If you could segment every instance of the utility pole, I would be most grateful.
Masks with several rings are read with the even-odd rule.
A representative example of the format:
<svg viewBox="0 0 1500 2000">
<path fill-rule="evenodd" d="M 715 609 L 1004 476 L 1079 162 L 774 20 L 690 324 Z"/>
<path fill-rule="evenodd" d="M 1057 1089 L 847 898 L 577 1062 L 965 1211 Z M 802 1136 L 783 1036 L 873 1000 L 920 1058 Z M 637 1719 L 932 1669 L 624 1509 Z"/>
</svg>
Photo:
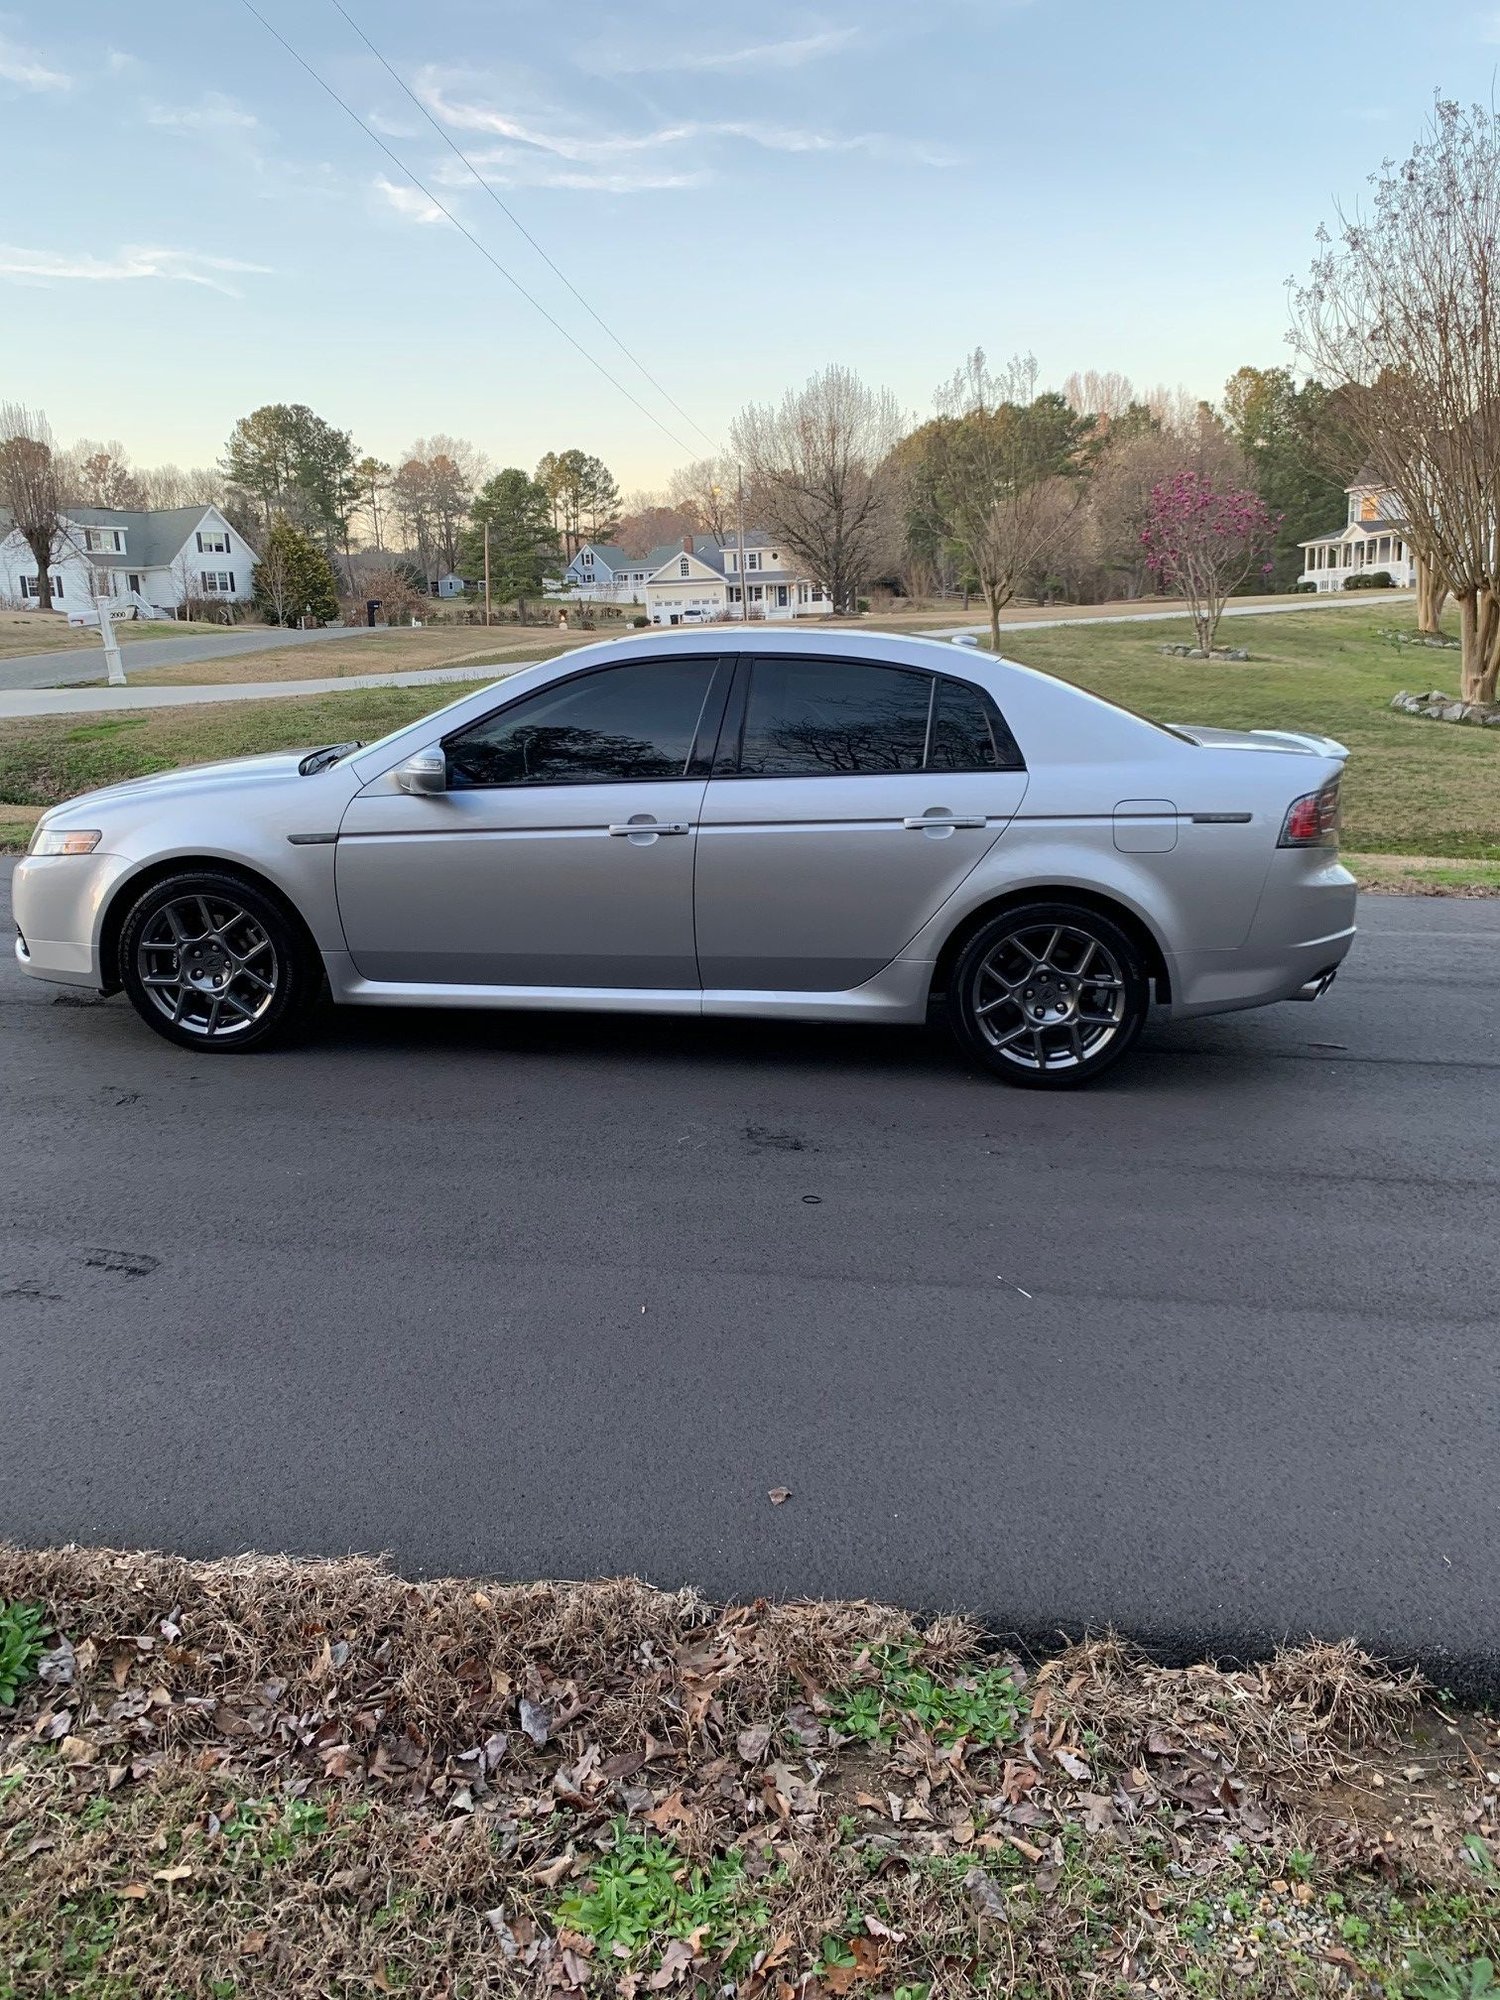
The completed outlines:
<svg viewBox="0 0 1500 2000">
<path fill-rule="evenodd" d="M 740 581 L 741 622 L 748 622 L 748 590 L 745 545 L 743 479 L 743 466 L 737 466 L 737 565 Z"/>
<path fill-rule="evenodd" d="M 490 533 L 490 523 L 487 516 L 483 524 L 484 550 L 485 623 L 488 628 L 491 623 Z"/>
</svg>

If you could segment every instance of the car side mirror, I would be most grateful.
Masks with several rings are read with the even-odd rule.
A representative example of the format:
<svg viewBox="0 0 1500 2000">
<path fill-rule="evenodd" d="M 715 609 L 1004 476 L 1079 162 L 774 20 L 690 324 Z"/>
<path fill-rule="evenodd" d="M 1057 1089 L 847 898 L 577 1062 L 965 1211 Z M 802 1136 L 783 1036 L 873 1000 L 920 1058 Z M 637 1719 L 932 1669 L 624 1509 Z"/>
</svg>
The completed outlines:
<svg viewBox="0 0 1500 2000">
<path fill-rule="evenodd" d="M 395 779 L 398 789 L 413 795 L 435 795 L 444 793 L 448 789 L 446 756 L 442 748 L 417 753 L 396 768 Z"/>
</svg>

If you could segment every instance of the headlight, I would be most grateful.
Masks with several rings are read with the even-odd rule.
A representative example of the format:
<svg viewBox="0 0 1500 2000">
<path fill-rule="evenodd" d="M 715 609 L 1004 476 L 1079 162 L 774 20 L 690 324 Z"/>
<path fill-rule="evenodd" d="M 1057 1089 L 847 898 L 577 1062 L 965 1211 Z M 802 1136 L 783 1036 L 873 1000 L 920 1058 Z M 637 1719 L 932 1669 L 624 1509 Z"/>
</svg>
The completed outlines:
<svg viewBox="0 0 1500 2000">
<path fill-rule="evenodd" d="M 28 847 L 28 855 L 40 856 L 87 855 L 96 850 L 102 838 L 102 830 L 50 829 L 39 823 Z"/>
</svg>

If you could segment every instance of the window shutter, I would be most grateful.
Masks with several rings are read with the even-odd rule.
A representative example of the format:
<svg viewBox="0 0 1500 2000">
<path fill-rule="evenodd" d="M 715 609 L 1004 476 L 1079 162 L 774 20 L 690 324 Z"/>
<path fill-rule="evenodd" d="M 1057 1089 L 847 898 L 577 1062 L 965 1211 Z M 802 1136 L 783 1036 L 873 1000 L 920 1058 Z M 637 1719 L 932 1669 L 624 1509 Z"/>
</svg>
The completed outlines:
<svg viewBox="0 0 1500 2000">
<path fill-rule="evenodd" d="M 203 552 L 203 537 L 200 530 L 196 536 L 196 546 L 199 553 Z"/>
<path fill-rule="evenodd" d="M 228 575 L 228 588 L 229 594 L 234 594 L 236 589 L 234 573 L 230 572 Z"/>
</svg>

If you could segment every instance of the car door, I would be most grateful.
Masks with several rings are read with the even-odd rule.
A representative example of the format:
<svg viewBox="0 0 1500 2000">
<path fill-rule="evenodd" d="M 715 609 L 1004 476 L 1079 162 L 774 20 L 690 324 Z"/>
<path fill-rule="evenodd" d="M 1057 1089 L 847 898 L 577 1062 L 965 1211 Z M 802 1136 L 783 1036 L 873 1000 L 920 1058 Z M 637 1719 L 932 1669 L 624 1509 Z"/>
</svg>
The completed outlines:
<svg viewBox="0 0 1500 2000">
<path fill-rule="evenodd" d="M 1024 797 L 1026 775 L 1020 754 L 992 699 L 974 683 L 924 671 L 859 660 L 768 653 L 740 663 L 700 818 L 695 904 L 700 979 L 711 990 L 844 991 L 863 983 L 892 961 L 1000 837 Z"/>
<path fill-rule="evenodd" d="M 519 698 L 444 740 L 448 788 L 434 795 L 408 796 L 387 772 L 351 803 L 339 831 L 336 878 L 340 913 L 351 958 L 362 977 L 378 981 L 518 987 L 696 989 L 692 888 L 697 818 L 729 676 L 712 657 L 675 656 L 589 669 Z"/>
</svg>

